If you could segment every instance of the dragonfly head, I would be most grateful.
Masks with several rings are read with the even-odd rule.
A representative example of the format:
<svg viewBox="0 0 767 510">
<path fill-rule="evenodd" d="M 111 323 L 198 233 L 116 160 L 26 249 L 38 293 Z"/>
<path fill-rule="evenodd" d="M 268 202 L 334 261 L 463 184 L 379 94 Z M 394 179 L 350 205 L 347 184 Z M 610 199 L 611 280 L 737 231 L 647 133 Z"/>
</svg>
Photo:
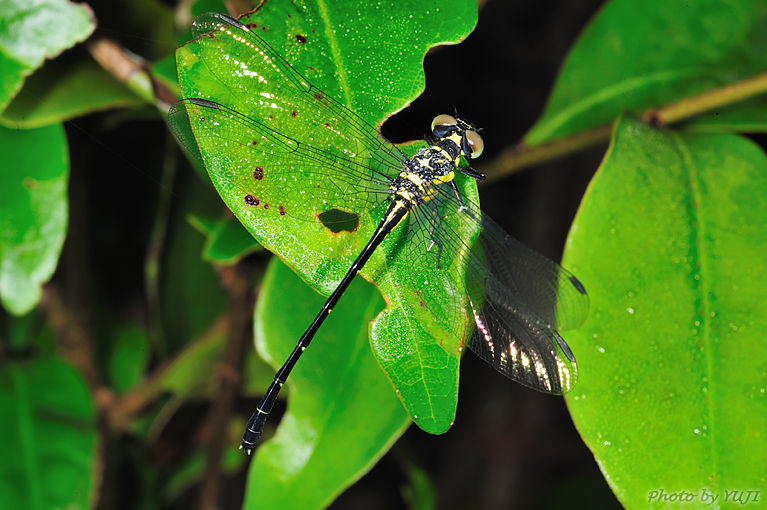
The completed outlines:
<svg viewBox="0 0 767 510">
<path fill-rule="evenodd" d="M 441 139 L 450 138 L 460 147 L 467 160 L 477 158 L 482 154 L 484 147 L 484 143 L 481 137 L 477 132 L 475 127 L 469 123 L 446 114 L 443 114 L 436 117 L 432 123 L 431 129 L 435 136 Z"/>
</svg>

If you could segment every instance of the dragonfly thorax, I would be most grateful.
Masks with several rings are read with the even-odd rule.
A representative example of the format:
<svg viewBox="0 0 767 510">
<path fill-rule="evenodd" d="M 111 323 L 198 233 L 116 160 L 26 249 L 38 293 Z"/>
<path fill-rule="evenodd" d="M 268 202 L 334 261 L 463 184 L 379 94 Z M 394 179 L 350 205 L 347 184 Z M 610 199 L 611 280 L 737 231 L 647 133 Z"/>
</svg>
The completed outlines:
<svg viewBox="0 0 767 510">
<path fill-rule="evenodd" d="M 434 195 L 436 186 L 450 182 L 454 177 L 460 161 L 460 150 L 455 142 L 445 139 L 434 145 L 420 149 L 413 157 L 406 161 L 402 171 L 392 183 L 392 193 L 411 203 L 411 207 L 419 205 L 428 200 Z"/>
</svg>

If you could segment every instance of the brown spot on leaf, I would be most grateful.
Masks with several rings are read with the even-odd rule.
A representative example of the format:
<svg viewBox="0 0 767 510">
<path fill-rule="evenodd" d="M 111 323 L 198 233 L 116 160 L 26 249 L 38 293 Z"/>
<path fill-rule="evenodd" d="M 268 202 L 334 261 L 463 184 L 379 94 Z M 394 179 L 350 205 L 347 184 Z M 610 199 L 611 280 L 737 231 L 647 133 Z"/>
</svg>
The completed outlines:
<svg viewBox="0 0 767 510">
<path fill-rule="evenodd" d="M 257 180 L 262 180 L 264 176 L 264 171 L 262 167 L 255 167 L 253 173 L 253 177 Z"/>
</svg>

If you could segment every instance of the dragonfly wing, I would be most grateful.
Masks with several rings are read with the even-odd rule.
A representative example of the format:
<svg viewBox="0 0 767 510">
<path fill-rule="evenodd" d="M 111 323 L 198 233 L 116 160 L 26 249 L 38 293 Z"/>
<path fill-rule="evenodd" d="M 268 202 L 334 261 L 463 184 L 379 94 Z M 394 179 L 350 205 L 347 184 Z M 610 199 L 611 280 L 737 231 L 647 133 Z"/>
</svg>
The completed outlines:
<svg viewBox="0 0 767 510">
<path fill-rule="evenodd" d="M 218 191 L 237 217 L 266 248 L 279 254 L 308 281 L 325 292 L 332 291 L 377 226 L 388 205 L 392 178 L 401 172 L 405 158 L 400 151 L 382 138 L 374 127 L 340 103 L 315 88 L 270 46 L 246 26 L 226 15 L 207 14 L 196 18 L 193 28 L 195 38 L 179 50 L 179 64 L 186 67 L 182 84 L 186 99 L 173 106 L 169 113 L 169 122 L 176 136 L 207 168 Z M 349 215 L 358 221 L 355 227 L 347 227 Z M 338 221 L 326 213 L 343 212 Z"/>
<path fill-rule="evenodd" d="M 175 135 L 193 156 L 198 158 L 222 184 L 223 190 L 238 190 L 241 195 L 237 201 L 245 203 L 247 195 L 263 204 L 281 205 L 289 216 L 308 221 L 316 221 L 317 206 L 324 203 L 326 210 L 335 207 L 361 215 L 384 202 L 390 193 L 390 178 L 369 167 L 367 159 L 346 158 L 334 153 L 321 150 L 275 131 L 258 120 L 220 104 L 208 100 L 188 99 L 177 102 L 169 112 L 169 120 Z"/>
<path fill-rule="evenodd" d="M 468 309 L 475 326 L 466 336 L 469 348 L 505 375 L 523 384 L 546 393 L 561 394 L 570 390 L 577 380 L 577 367 L 572 353 L 558 331 L 578 327 L 588 315 L 588 298 L 581 283 L 567 270 L 508 235 L 474 203 L 463 197 L 459 199 L 449 186 L 443 186 L 435 199 L 426 204 L 419 214 L 422 224 L 431 225 L 418 230 L 430 232 L 427 236 L 441 247 L 440 264 L 463 264 L 465 292 L 469 300 Z M 445 211 L 452 211 L 458 220 L 450 222 L 438 221 L 445 216 Z M 455 297 L 454 308 L 466 306 Z"/>
<path fill-rule="evenodd" d="M 238 111 L 249 118 L 278 133 L 290 132 L 315 149 L 359 162 L 365 159 L 365 167 L 388 176 L 395 176 L 401 169 L 405 157 L 394 145 L 383 139 L 376 128 L 367 122 L 349 108 L 315 87 L 271 46 L 251 29 L 231 17 L 216 13 L 207 13 L 196 18 L 193 25 L 193 35 L 197 37 L 188 43 L 188 50 L 198 57 L 189 64 L 211 80 L 196 79 L 195 83 L 205 82 L 205 91 L 184 90 L 187 97 L 203 97 Z"/>
</svg>

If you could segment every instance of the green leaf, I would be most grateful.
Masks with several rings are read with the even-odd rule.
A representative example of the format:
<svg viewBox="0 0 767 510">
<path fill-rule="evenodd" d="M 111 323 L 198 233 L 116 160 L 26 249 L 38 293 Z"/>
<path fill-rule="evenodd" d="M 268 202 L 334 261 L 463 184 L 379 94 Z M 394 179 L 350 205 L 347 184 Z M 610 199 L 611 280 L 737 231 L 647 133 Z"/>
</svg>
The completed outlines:
<svg viewBox="0 0 767 510">
<path fill-rule="evenodd" d="M 0 338 L 2 338 L 2 346 L 4 350 L 15 352 L 22 351 L 33 346 L 40 333 L 40 328 L 42 321 L 42 314 L 38 311 L 34 311 L 26 315 L 17 317 L 12 315 L 7 315 L 4 310 L 0 309 Z"/>
<path fill-rule="evenodd" d="M 202 397 L 211 397 L 217 395 L 218 387 L 212 375 L 215 371 L 224 349 L 226 330 L 226 322 L 218 321 L 215 325 L 194 340 L 184 349 L 164 368 L 160 370 L 156 382 L 160 388 L 181 397 L 192 395 Z M 262 395 L 273 379 L 273 371 L 262 359 L 255 355 L 253 349 L 248 349 L 245 354 L 245 361 L 243 371 L 245 379 L 244 386 L 245 393 L 249 395 Z"/>
<path fill-rule="evenodd" d="M 526 143 L 534 145 L 609 123 L 624 110 L 635 112 L 663 105 L 681 98 L 713 89 L 763 72 L 767 64 L 767 42 L 763 28 L 767 22 L 767 8 L 762 0 L 703 0 L 692 2 L 684 0 L 614 0 L 606 5 L 584 31 L 567 58 L 542 117 L 526 136 Z"/>
<path fill-rule="evenodd" d="M 288 409 L 275 436 L 258 447 L 249 473 L 244 508 L 324 508 L 343 490 L 366 473 L 388 449 L 410 423 L 408 417 L 370 352 L 368 323 L 385 304 L 374 287 L 356 278 L 290 375 L 287 386 L 290 396 Z M 264 281 L 254 320 L 257 349 L 276 369 L 294 348 L 297 340 L 322 306 L 325 299 L 303 283 L 300 278 L 275 258 L 271 263 Z"/>
<path fill-rule="evenodd" d="M 193 2 L 184 2 L 179 4 L 174 14 L 177 24 L 182 23 L 182 20 L 188 19 L 190 22 L 196 16 L 208 12 L 227 12 L 227 5 L 221 0 L 198 0 Z M 168 56 L 154 63 L 152 67 L 152 72 L 155 77 L 165 83 L 172 92 L 177 94 L 180 100 L 180 95 L 175 53 Z M 191 31 L 187 23 L 185 24 L 183 32 L 177 36 L 177 47 L 187 42 L 191 39 Z"/>
<path fill-rule="evenodd" d="M 759 96 L 706 113 L 691 120 L 685 127 L 691 131 L 712 133 L 719 132 L 767 132 L 767 97 Z"/>
<path fill-rule="evenodd" d="M 53 275 L 64 240 L 67 222 L 67 187 L 69 164 L 65 138 L 62 126 L 55 125 L 44 128 L 24 131 L 11 130 L 0 127 L 0 151 L 3 155 L 3 170 L 0 174 L 0 297 L 4 306 L 13 314 L 22 315 L 30 311 L 40 299 L 42 285 Z"/>
<path fill-rule="evenodd" d="M 86 4 L 75 4 L 65 0 L 31 0 L 23 2 L 5 0 L 0 3 L 0 111 L 3 110 L 20 89 L 26 77 L 42 65 L 44 59 L 53 57 L 85 39 L 96 29 L 92 11 Z"/>
<path fill-rule="evenodd" d="M 193 227 L 206 236 L 202 257 L 204 261 L 220 265 L 234 265 L 249 254 L 262 250 L 262 248 L 238 220 L 230 216 L 220 220 L 209 222 L 191 214 L 188 221 Z"/>
<path fill-rule="evenodd" d="M 338 106 L 317 92 L 312 97 L 318 104 L 307 103 L 292 80 L 303 80 L 286 67 L 276 64 L 282 57 L 318 91 L 322 90 L 373 125 L 423 91 L 422 57 L 428 48 L 438 43 L 459 41 L 469 33 L 476 20 L 475 4 L 458 0 L 428 10 L 418 3 L 404 3 L 384 13 L 374 5 L 353 9 L 338 7 L 326 11 L 309 1 L 288 9 L 267 4 L 253 16 L 242 20 L 250 32 L 237 32 L 238 40 L 223 31 L 196 39 L 178 50 L 180 83 L 185 97 L 211 99 L 265 123 L 281 133 L 331 153 L 337 168 L 328 160 L 295 159 L 281 147 L 269 148 L 270 141 L 260 133 L 213 111 L 184 110 L 186 126 L 174 118 L 176 128 L 195 135 L 188 148 L 205 160 L 212 181 L 232 211 L 264 247 L 274 252 L 316 289 L 327 295 L 335 289 L 373 233 L 385 211 L 389 188 L 376 195 L 367 179 L 374 179 L 371 168 L 386 154 L 372 152 L 358 175 L 350 177 L 342 159 L 368 156 L 370 139 L 378 139 L 373 127 L 357 125 L 357 119 L 335 111 Z M 444 301 L 445 288 L 464 288 L 458 253 L 441 259 L 439 270 L 435 270 L 440 250 L 433 250 L 417 258 L 403 248 L 408 225 L 404 221 L 386 238 L 360 273 L 375 284 L 391 304 L 373 326 L 374 354 L 419 427 L 434 434 L 448 430 L 455 415 L 462 338 L 454 332 L 465 331 L 468 318 Z M 335 210 L 356 218 L 355 229 L 337 232 L 322 217 Z M 476 187 L 461 175 L 455 179 L 464 196 L 476 201 Z M 460 232 L 468 240 L 477 232 Z M 356 137 L 367 137 L 367 148 Z M 266 39 L 265 43 L 254 38 L 252 32 Z M 392 58 L 392 48 L 403 48 Z M 461 227 L 448 221 L 447 229 Z M 399 34 L 395 46 L 391 34 Z M 263 151 L 251 150 L 260 143 Z M 449 209 L 443 215 L 453 218 Z"/>
<path fill-rule="evenodd" d="M 438 499 L 436 489 L 430 479 L 427 470 L 408 462 L 405 466 L 405 470 L 408 476 L 408 484 L 402 487 L 403 498 L 408 504 L 409 510 L 433 510 L 438 508 Z"/>
<path fill-rule="evenodd" d="M 0 371 L 0 433 L 3 439 L 3 461 L 0 465 L 0 507 L 11 509 L 47 510 L 52 508 L 83 509 L 91 508 L 93 493 L 97 485 L 97 441 L 94 410 L 84 381 L 70 366 L 57 359 L 37 360 L 25 363 L 6 363 Z"/>
<path fill-rule="evenodd" d="M 75 56 L 68 54 L 47 63 L 27 80 L 23 90 L 0 116 L 0 124 L 10 128 L 30 129 L 56 123 L 89 113 L 111 108 L 139 106 L 145 103 L 94 61 L 90 56 L 84 54 Z"/>
<path fill-rule="evenodd" d="M 114 388 L 119 392 L 123 392 L 137 383 L 141 380 L 149 360 L 150 348 L 146 331 L 138 326 L 124 326 L 117 330 L 116 338 L 112 345 L 112 351 L 109 361 L 111 380 Z"/>
<path fill-rule="evenodd" d="M 767 305 L 764 296 L 767 267 L 763 251 L 767 237 L 767 156 L 751 142 L 735 135 L 659 132 L 631 118 L 617 122 L 610 148 L 585 197 L 571 232 L 566 261 L 589 290 L 593 310 L 585 326 L 567 336 L 581 368 L 579 384 L 567 399 L 573 418 L 618 498 L 628 508 L 666 508 L 668 503 L 648 500 L 655 491 L 696 493 L 695 507 L 705 508 L 701 496 L 703 489 L 725 500 L 725 491 L 760 489 L 764 483 L 764 460 L 767 456 L 764 427 L 767 404 L 767 355 L 761 346 L 767 333 Z"/>
</svg>

